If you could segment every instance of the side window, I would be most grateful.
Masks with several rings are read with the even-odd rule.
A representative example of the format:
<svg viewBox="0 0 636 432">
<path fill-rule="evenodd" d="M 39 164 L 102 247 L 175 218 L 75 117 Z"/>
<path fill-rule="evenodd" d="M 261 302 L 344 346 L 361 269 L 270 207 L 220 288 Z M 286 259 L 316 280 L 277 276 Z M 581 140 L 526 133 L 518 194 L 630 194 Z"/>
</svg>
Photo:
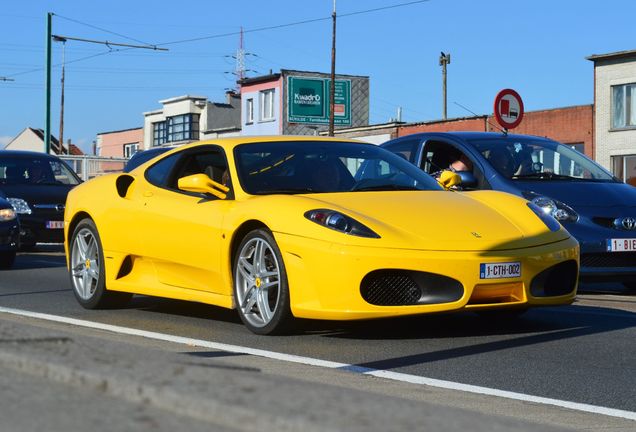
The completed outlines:
<svg viewBox="0 0 636 432">
<path fill-rule="evenodd" d="M 433 174 L 442 170 L 448 169 L 454 162 L 460 160 L 463 154 L 459 149 L 445 142 L 439 141 L 427 141 L 423 151 L 420 168 L 429 174 Z"/>
<path fill-rule="evenodd" d="M 166 187 L 170 174 L 173 169 L 175 164 L 182 154 L 179 153 L 175 153 L 159 161 L 146 170 L 145 175 L 146 180 L 152 184 L 159 187 Z"/>
<path fill-rule="evenodd" d="M 419 140 L 404 140 L 395 143 L 386 147 L 386 149 L 405 158 L 407 160 L 411 162 L 415 162 Z"/>
<path fill-rule="evenodd" d="M 204 174 L 216 182 L 231 187 L 231 181 L 227 162 L 224 151 L 221 148 L 207 147 L 196 151 L 190 152 L 182 157 L 172 175 L 167 180 L 166 187 L 174 190 L 178 190 L 178 181 L 180 178 L 196 174 Z M 186 193 L 184 190 L 179 192 Z"/>
<path fill-rule="evenodd" d="M 475 186 L 471 186 L 464 190 L 475 189 L 490 189 L 490 186 L 485 177 L 480 164 L 478 160 L 475 160 L 458 148 L 446 142 L 440 141 L 427 141 L 424 146 L 421 162 L 421 169 L 434 176 L 438 176 L 441 171 L 449 169 L 459 172 L 471 172 L 477 182 Z"/>
</svg>

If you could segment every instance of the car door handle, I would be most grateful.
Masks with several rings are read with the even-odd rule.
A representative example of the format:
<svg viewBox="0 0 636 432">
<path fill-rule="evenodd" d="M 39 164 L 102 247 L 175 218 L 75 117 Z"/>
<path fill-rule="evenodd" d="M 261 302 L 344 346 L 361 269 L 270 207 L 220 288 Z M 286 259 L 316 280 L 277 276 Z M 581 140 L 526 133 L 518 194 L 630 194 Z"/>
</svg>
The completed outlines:
<svg viewBox="0 0 636 432">
<path fill-rule="evenodd" d="M 144 197 L 152 197 L 153 195 L 154 194 L 150 191 L 145 191 L 143 194 Z"/>
</svg>

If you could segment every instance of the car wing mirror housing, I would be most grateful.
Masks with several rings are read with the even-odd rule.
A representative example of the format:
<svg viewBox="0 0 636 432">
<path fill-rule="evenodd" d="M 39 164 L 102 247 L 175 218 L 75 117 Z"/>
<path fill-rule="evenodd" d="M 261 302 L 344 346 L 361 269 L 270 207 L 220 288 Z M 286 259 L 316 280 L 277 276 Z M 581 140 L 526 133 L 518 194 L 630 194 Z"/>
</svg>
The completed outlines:
<svg viewBox="0 0 636 432">
<path fill-rule="evenodd" d="M 449 189 L 454 186 L 461 184 L 462 182 L 460 175 L 455 172 L 445 170 L 442 172 L 437 181 L 445 189 Z"/>
<path fill-rule="evenodd" d="M 226 186 L 211 179 L 206 174 L 196 174 L 184 177 L 178 179 L 178 188 L 185 191 L 197 193 L 203 193 L 210 194 L 220 199 L 225 199 L 230 189 Z"/>
<path fill-rule="evenodd" d="M 461 186 L 465 188 L 476 188 L 478 183 L 477 179 L 473 173 L 469 171 L 461 171 L 456 173 L 461 177 Z"/>
</svg>

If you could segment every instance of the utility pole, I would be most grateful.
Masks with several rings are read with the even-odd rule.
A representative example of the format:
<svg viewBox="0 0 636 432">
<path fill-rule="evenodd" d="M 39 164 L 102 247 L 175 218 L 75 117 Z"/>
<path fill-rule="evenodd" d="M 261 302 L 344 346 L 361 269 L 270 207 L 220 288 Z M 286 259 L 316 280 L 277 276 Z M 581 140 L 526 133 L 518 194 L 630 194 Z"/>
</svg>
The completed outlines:
<svg viewBox="0 0 636 432">
<path fill-rule="evenodd" d="M 53 36 L 54 41 L 62 43 L 62 61 L 61 84 L 60 114 L 59 138 L 58 138 L 60 146 L 60 154 L 64 154 L 64 114 L 65 92 L 64 93 L 65 85 L 65 44 L 67 40 L 63 37 L 57 36 Z M 69 149 L 69 155 L 70 153 L 70 147 Z"/>
<path fill-rule="evenodd" d="M 52 24 L 52 17 L 53 13 L 49 12 L 47 16 L 46 43 L 46 67 L 45 90 L 45 116 L 44 139 L 44 150 L 46 154 L 50 154 L 51 140 L 50 124 L 51 120 L 51 111 L 50 107 L 51 99 L 51 46 Z"/>
<path fill-rule="evenodd" d="M 52 39 L 65 41 L 69 40 L 92 43 L 105 45 L 109 47 L 114 46 L 133 48 L 151 49 L 157 51 L 169 51 L 165 48 L 160 48 L 155 45 L 134 45 L 117 43 L 65 36 L 52 35 L 52 17 L 55 13 L 47 12 L 46 42 L 46 57 L 45 61 L 46 67 L 45 76 L 45 118 L 44 141 L 44 150 L 46 154 L 50 153 L 51 143 L 51 133 L 50 129 L 51 115 L 51 62 L 52 58 L 51 53 L 51 46 Z"/>
<path fill-rule="evenodd" d="M 335 92 L 335 71 L 336 49 L 336 0 L 333 0 L 333 9 L 332 18 L 333 24 L 332 33 L 331 68 L 330 93 L 329 104 L 330 115 L 329 116 L 329 123 L 328 136 L 334 136 L 334 124 Z"/>
<path fill-rule="evenodd" d="M 447 120 L 447 65 L 451 63 L 451 54 L 447 54 L 442 51 L 439 59 L 439 63 L 442 67 L 443 85 L 443 120 Z"/>
</svg>

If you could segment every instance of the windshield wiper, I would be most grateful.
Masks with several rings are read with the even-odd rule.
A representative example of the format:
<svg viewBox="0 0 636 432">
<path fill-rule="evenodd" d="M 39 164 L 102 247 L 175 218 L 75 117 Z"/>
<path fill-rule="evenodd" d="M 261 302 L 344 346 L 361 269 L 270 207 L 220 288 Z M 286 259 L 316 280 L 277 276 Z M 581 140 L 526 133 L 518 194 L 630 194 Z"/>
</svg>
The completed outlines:
<svg viewBox="0 0 636 432">
<path fill-rule="evenodd" d="M 587 179 L 565 175 L 557 174 L 550 172 L 538 172 L 536 173 L 525 174 L 515 175 L 511 176 L 511 179 L 546 179 L 550 180 L 554 179 L 561 180 L 575 180 L 579 181 L 583 180 L 587 180 Z"/>
</svg>

